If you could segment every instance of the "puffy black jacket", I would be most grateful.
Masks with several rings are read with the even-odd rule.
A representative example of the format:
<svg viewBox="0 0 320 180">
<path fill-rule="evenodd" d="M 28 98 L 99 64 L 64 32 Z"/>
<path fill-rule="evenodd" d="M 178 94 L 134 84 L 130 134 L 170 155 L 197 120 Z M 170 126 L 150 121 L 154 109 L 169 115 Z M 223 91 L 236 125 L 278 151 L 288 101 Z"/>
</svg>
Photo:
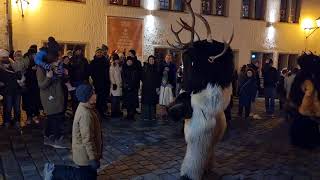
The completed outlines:
<svg viewBox="0 0 320 180">
<path fill-rule="evenodd" d="M 109 67 L 110 69 L 109 60 L 105 57 L 104 56 L 100 58 L 96 57 L 94 57 L 90 64 L 90 74 L 93 81 L 93 84 L 97 92 L 105 91 L 109 91 L 110 90 L 110 86 Z"/>
<path fill-rule="evenodd" d="M 277 83 L 279 79 L 279 75 L 277 70 L 274 67 L 266 65 L 263 70 L 264 83 L 264 87 L 276 87 Z"/>
<path fill-rule="evenodd" d="M 143 68 L 142 79 L 142 84 L 143 82 L 142 89 L 142 104 L 157 104 L 158 100 L 158 96 L 156 92 L 156 89 L 160 87 L 160 82 L 161 82 L 160 78 L 160 74 L 156 65 L 145 64 Z"/>
<path fill-rule="evenodd" d="M 70 80 L 72 84 L 77 86 L 77 85 L 82 83 L 84 81 L 88 81 L 89 79 L 89 66 L 88 62 L 86 58 L 82 56 L 73 56 L 70 60 L 70 73 L 69 71 L 70 79 Z"/>
</svg>

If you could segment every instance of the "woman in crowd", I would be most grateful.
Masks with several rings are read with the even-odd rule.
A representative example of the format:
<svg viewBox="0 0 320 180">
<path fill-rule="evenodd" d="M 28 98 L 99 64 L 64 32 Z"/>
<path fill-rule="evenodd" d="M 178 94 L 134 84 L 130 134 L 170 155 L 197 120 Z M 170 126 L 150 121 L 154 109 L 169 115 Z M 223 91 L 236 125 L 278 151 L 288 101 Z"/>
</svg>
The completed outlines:
<svg viewBox="0 0 320 180">
<path fill-rule="evenodd" d="M 140 78 L 140 74 L 139 69 L 134 66 L 134 59 L 130 56 L 128 56 L 127 59 L 126 63 L 123 67 L 122 75 L 123 85 L 123 103 L 127 110 L 127 120 L 135 120 L 135 114 L 138 101 L 137 102 L 138 96 Z"/>
<path fill-rule="evenodd" d="M 34 61 L 34 58 L 36 54 L 36 50 L 31 48 L 28 51 L 25 55 L 25 57 L 29 58 L 30 62 L 29 66 L 26 71 L 25 74 L 25 79 L 26 77 L 25 84 L 25 90 L 23 93 L 22 97 L 23 103 L 23 107 L 26 112 L 27 116 L 27 124 L 31 124 L 32 122 L 39 123 L 39 111 L 41 106 L 40 95 L 40 90 L 38 86 L 36 73 L 37 69 L 37 67 Z"/>
<path fill-rule="evenodd" d="M 115 118 L 117 117 L 121 117 L 122 115 L 122 113 L 120 109 L 120 99 L 122 95 L 122 79 L 121 75 L 122 69 L 119 56 L 116 54 L 114 54 L 111 56 L 112 64 L 110 67 L 110 72 L 109 70 L 110 75 L 111 87 L 110 89 L 111 93 L 111 107 L 112 113 L 111 111 L 111 116 Z"/>
<path fill-rule="evenodd" d="M 157 65 L 155 63 L 155 57 L 153 56 L 149 56 L 147 62 L 143 67 L 142 80 L 143 85 L 142 86 L 142 99 L 141 101 L 142 105 L 143 117 L 141 117 L 145 120 L 156 120 L 156 105 L 158 102 L 158 96 L 157 92 L 159 91 L 160 83 L 160 75 L 158 71 Z"/>
<path fill-rule="evenodd" d="M 0 80 L 4 85 L 4 87 L 2 91 L 4 98 L 4 123 L 5 127 L 9 127 L 11 123 L 12 124 L 13 124 L 17 127 L 15 128 L 20 128 L 21 111 L 20 109 L 21 97 L 22 89 L 18 83 L 18 80 L 21 80 L 21 73 L 15 72 L 14 67 L 13 69 L 11 60 L 9 58 L 9 52 L 3 49 L 0 49 Z M 14 110 L 14 118 L 12 121 L 11 116 L 12 110 Z"/>
<path fill-rule="evenodd" d="M 59 71 L 59 64 L 57 56 L 53 56 L 49 58 L 45 58 L 45 63 L 50 64 L 53 68 L 53 70 L 46 71 L 43 67 L 38 66 L 37 71 L 37 77 L 38 83 L 40 90 L 40 96 L 44 111 L 47 116 L 44 127 L 44 144 L 51 146 L 55 148 L 66 148 L 63 137 L 62 128 L 64 121 L 65 117 L 64 110 L 65 112 L 64 103 L 64 97 L 65 97 L 63 88 L 62 83 L 63 85 L 63 77 Z"/>
</svg>

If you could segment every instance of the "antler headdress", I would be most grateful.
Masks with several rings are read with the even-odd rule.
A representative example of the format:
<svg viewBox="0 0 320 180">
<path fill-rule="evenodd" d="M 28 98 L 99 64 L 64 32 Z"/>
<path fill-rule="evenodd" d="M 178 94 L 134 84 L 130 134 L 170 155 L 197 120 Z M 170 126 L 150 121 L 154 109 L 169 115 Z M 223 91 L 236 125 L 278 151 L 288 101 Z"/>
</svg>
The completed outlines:
<svg viewBox="0 0 320 180">
<path fill-rule="evenodd" d="M 172 24 L 171 26 L 171 30 L 174 35 L 176 39 L 175 41 L 178 45 L 175 45 L 171 43 L 167 40 L 167 42 L 171 47 L 182 50 L 192 47 L 192 46 L 194 42 L 194 37 L 197 36 L 198 41 L 201 40 L 199 35 L 195 30 L 195 17 L 198 17 L 204 24 L 207 30 L 207 36 L 206 40 L 209 42 L 213 42 L 213 39 L 211 34 L 211 30 L 210 26 L 208 22 L 203 16 L 199 14 L 194 12 L 190 2 L 193 0 L 184 0 L 187 9 L 190 13 L 192 18 L 191 26 L 187 23 L 181 18 L 180 19 L 180 23 L 178 20 L 177 23 L 182 27 L 177 31 L 174 30 Z M 217 55 L 213 56 L 212 56 L 207 60 L 211 63 L 213 63 L 215 59 L 216 59 L 222 56 L 226 53 L 227 49 L 229 48 L 234 36 L 234 30 L 232 30 L 232 34 L 228 41 L 223 40 L 224 42 L 224 48 L 222 52 Z M 187 43 L 182 42 L 179 36 L 179 34 L 184 30 L 186 30 L 190 32 L 190 41 Z"/>
</svg>

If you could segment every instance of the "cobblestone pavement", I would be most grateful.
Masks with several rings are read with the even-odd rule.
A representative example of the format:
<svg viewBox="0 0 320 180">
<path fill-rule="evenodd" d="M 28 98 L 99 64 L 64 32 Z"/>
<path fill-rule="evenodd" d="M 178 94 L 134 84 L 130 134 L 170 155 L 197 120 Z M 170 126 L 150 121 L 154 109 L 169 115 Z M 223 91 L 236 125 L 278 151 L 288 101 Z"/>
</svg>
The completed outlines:
<svg viewBox="0 0 320 180">
<path fill-rule="evenodd" d="M 288 123 L 278 115 L 274 118 L 263 116 L 263 102 L 258 102 L 257 111 L 264 117 L 260 120 L 246 121 L 237 117 L 233 114 L 234 119 L 229 124 L 229 128 L 223 141 L 216 146 L 216 158 L 215 167 L 203 178 L 209 180 L 230 180 L 243 179 L 266 180 L 320 180 L 320 150 L 308 151 L 292 147 L 288 141 Z M 99 171 L 99 180 L 127 179 L 144 180 L 173 180 L 178 179 L 180 166 L 185 152 L 185 143 L 181 133 L 182 123 L 166 122 L 144 122 L 140 121 L 130 122 L 117 119 L 103 122 L 104 147 L 102 165 Z M 41 179 L 42 171 L 45 162 L 53 162 L 59 164 L 73 165 L 70 154 L 70 150 L 58 150 L 42 145 L 43 140 L 40 129 L 27 127 L 23 130 L 22 135 L 15 130 L 0 129 L 0 179 L 15 180 L 25 179 L 32 180 Z"/>
</svg>

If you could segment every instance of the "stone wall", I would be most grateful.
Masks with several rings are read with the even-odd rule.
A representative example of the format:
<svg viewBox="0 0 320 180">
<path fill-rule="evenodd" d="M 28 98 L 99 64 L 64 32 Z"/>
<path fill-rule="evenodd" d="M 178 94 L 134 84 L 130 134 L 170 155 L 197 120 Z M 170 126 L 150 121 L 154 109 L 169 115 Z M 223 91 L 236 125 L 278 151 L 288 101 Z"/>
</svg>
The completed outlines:
<svg viewBox="0 0 320 180">
<path fill-rule="evenodd" d="M 0 48 L 7 48 L 7 32 L 6 28 L 7 23 L 6 18 L 6 7 L 5 0 L 0 0 Z"/>
</svg>

